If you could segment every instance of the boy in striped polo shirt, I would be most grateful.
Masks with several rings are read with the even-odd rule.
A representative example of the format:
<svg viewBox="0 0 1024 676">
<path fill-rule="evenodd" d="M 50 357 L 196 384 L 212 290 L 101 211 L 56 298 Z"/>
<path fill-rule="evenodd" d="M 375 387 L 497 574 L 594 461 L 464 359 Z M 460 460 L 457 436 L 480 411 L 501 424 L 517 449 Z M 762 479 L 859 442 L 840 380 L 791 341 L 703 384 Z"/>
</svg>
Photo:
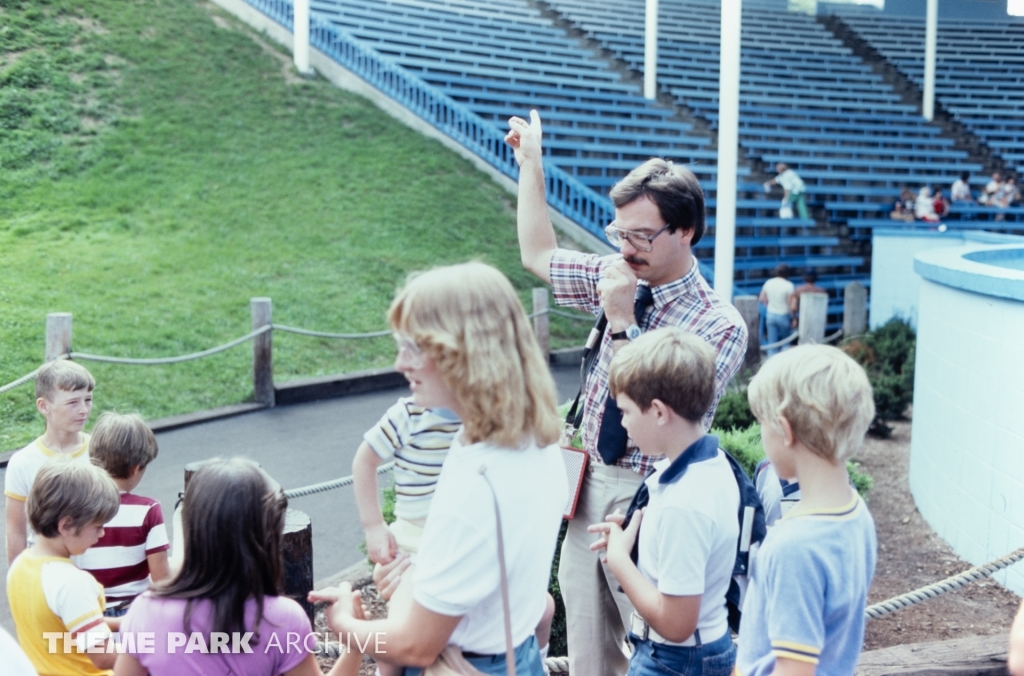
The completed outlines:
<svg viewBox="0 0 1024 676">
<path fill-rule="evenodd" d="M 104 527 L 105 533 L 96 544 L 74 560 L 78 567 L 89 572 L 104 586 L 107 606 L 104 614 L 109 617 L 119 617 L 125 614 L 134 598 L 149 588 L 150 584 L 170 577 L 168 557 L 169 542 L 160 504 L 157 500 L 131 493 L 142 479 L 148 464 L 157 457 L 158 447 L 154 434 L 139 416 L 108 411 L 102 414 L 94 429 L 89 448 L 91 460 L 110 474 L 119 490 L 120 504 L 117 514 Z"/>
<path fill-rule="evenodd" d="M 416 405 L 411 397 L 403 397 L 389 409 L 377 424 L 367 431 L 353 461 L 354 490 L 360 518 L 365 529 L 367 552 L 373 563 L 388 564 L 401 552 L 412 554 L 416 553 L 438 476 L 454 437 L 462 423 L 454 413 L 446 409 L 430 409 Z M 376 471 L 380 463 L 395 458 L 395 483 L 396 489 L 395 522 L 388 526 L 384 521 L 379 501 Z"/>
<path fill-rule="evenodd" d="M 740 628 L 736 673 L 740 676 L 786 675 L 791 676 L 852 676 L 863 644 L 866 600 L 876 564 L 876 536 L 873 520 L 863 500 L 850 485 L 845 463 L 860 447 L 874 414 L 872 391 L 865 370 L 839 349 L 823 345 L 802 345 L 770 358 L 747 387 L 751 408 L 761 426 L 762 441 L 768 458 L 781 479 L 800 481 L 801 498 L 770 530 L 752 563 Z"/>
</svg>

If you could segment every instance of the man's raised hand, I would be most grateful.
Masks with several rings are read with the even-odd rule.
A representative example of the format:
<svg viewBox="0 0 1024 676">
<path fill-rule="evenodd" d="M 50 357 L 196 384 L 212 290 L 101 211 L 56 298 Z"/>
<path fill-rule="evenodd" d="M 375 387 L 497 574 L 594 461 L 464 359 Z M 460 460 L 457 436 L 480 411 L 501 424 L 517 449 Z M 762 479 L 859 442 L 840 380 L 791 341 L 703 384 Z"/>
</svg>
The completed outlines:
<svg viewBox="0 0 1024 676">
<path fill-rule="evenodd" d="M 531 121 L 529 122 L 519 117 L 513 117 L 508 120 L 510 129 L 505 138 L 505 142 L 514 149 L 515 157 L 519 166 L 530 160 L 540 160 L 542 155 L 541 143 L 542 135 L 541 121 L 537 110 L 531 110 L 530 115 Z"/>
</svg>

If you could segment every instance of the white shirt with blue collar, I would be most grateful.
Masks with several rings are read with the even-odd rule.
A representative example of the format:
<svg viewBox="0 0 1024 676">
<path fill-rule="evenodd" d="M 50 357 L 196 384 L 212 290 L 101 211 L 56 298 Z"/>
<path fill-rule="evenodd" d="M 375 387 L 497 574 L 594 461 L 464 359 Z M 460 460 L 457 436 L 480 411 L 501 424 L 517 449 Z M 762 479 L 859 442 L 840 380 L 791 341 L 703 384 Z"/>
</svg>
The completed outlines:
<svg viewBox="0 0 1024 676">
<path fill-rule="evenodd" d="M 725 596 L 731 579 L 739 534 L 737 514 L 740 495 L 730 464 L 718 445 L 718 438 L 708 435 L 697 441 L 673 461 L 665 459 L 655 464 L 655 471 L 645 479 L 649 500 L 639 532 L 639 570 L 662 594 L 674 596 L 702 596 L 697 628 L 705 643 L 718 639 L 728 631 Z"/>
</svg>

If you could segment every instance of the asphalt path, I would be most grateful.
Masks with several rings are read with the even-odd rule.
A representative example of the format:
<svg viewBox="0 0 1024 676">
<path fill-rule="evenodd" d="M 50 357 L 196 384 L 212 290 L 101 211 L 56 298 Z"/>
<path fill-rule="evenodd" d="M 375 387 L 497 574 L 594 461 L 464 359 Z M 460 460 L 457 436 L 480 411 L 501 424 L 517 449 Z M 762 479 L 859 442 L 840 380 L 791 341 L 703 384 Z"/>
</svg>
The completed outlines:
<svg viewBox="0 0 1024 676">
<path fill-rule="evenodd" d="M 218 456 L 244 456 L 255 460 L 286 489 L 297 488 L 350 475 L 352 460 L 363 435 L 399 397 L 409 393 L 406 387 L 285 407 L 274 408 L 157 434 L 160 451 L 158 457 L 148 468 L 136 493 L 158 499 L 162 505 L 169 532 L 172 512 L 183 485 L 183 469 L 186 464 Z M 314 580 L 320 580 L 336 573 L 359 561 L 363 556 L 357 548 L 364 538 L 351 487 L 347 486 L 290 501 L 290 507 L 306 512 L 312 521 L 314 550 Z M 561 401 L 576 394 L 579 386 L 579 370 L 575 367 L 558 367 L 553 372 Z M 8 604 L 5 584 L 0 606 L 0 625 L 13 634 L 14 628 Z M 6 554 L 0 557 L 0 579 L 6 580 L 7 569 Z M 391 475 L 382 475 L 380 484 L 387 485 Z M 0 519 L 0 534 L 5 532 L 4 520 Z"/>
</svg>

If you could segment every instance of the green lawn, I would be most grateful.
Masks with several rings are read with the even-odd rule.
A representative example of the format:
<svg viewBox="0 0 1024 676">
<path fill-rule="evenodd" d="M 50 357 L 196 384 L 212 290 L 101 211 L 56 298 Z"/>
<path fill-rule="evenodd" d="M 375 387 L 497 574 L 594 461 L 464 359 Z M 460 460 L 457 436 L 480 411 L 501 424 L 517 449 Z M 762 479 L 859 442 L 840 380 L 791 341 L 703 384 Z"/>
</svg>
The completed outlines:
<svg viewBox="0 0 1024 676">
<path fill-rule="evenodd" d="M 46 312 L 73 312 L 76 351 L 135 357 L 166 356 L 204 349 L 249 332 L 249 298 L 271 296 L 276 322 L 328 331 L 358 332 L 382 329 L 389 300 L 409 271 L 474 258 L 492 263 L 508 274 L 526 302 L 537 280 L 521 268 L 515 236 L 514 199 L 460 157 L 392 120 L 371 104 L 322 80 L 286 82 L 280 57 L 257 44 L 248 29 L 210 5 L 192 0 L 0 0 L 0 385 L 34 369 L 42 358 Z M 172 366 L 147 367 L 86 364 L 97 378 L 96 409 L 134 409 L 150 418 L 251 400 L 250 349 L 247 345 L 209 359 Z M 278 381 L 387 365 L 394 355 L 391 339 L 339 342 L 276 333 L 275 376 Z M 17 447 L 41 431 L 30 385 L 0 396 L 0 450 Z M 554 318 L 555 346 L 580 343 L 588 326 Z"/>
</svg>

